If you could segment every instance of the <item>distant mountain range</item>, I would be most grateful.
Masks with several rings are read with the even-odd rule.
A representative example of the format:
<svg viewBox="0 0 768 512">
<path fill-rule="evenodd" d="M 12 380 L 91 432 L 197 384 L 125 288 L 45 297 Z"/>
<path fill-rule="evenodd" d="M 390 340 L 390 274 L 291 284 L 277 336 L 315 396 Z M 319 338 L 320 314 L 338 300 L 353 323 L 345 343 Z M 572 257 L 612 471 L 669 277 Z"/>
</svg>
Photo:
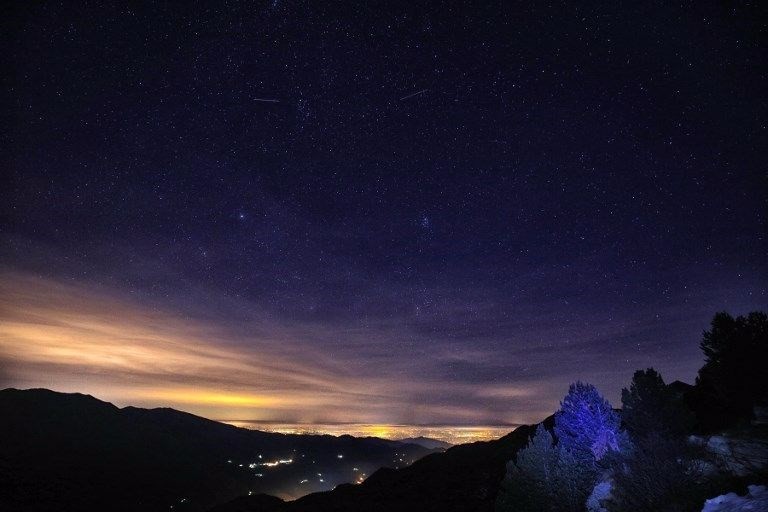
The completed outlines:
<svg viewBox="0 0 768 512">
<path fill-rule="evenodd" d="M 458 445 L 441 452 L 432 453 L 406 467 L 398 469 L 386 468 L 379 469 L 359 485 L 341 484 L 332 491 L 311 494 L 293 501 L 282 501 L 271 496 L 259 495 L 243 496 L 227 504 L 213 508 L 210 512 L 382 512 L 388 511 L 409 512 L 492 512 L 500 484 L 506 472 L 506 463 L 526 444 L 535 427 L 526 425 L 497 440 Z M 554 420 L 552 416 L 543 421 L 546 427 L 551 428 Z"/>
<path fill-rule="evenodd" d="M 435 451 L 423 445 L 438 447 L 438 441 L 424 439 L 415 443 L 343 436 L 277 434 L 239 428 L 171 409 L 120 408 L 87 395 L 59 393 L 43 389 L 25 390 L 7 389 L 0 391 L 0 508 L 3 512 L 47 510 L 65 511 L 86 510 L 134 511 L 175 510 L 201 511 L 239 496 L 270 494 L 289 498 L 319 491 L 327 491 L 342 483 L 362 481 L 380 467 L 401 467 Z M 285 506 L 281 499 L 263 496 L 258 499 L 275 507 Z M 379 469 L 375 481 L 391 474 Z M 367 483 L 349 488 L 371 489 Z"/>
<path fill-rule="evenodd" d="M 422 436 L 417 437 L 401 439 L 400 438 L 399 442 L 409 444 L 415 444 L 431 449 L 447 449 L 453 446 L 452 444 L 444 441 Z"/>
</svg>

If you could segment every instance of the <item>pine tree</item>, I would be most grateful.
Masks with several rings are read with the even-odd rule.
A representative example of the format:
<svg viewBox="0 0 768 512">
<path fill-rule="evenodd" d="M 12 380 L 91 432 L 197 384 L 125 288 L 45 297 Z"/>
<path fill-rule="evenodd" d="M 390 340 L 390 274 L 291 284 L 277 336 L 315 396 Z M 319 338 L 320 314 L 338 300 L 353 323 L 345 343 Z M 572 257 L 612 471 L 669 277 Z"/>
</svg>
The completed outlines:
<svg viewBox="0 0 768 512">
<path fill-rule="evenodd" d="M 650 368 L 636 371 L 629 388 L 622 389 L 622 418 L 631 438 L 634 449 L 619 460 L 614 473 L 613 499 L 612 510 L 621 511 L 652 512 L 689 510 L 703 498 L 696 490 L 697 466 L 694 454 L 684 437 L 692 423 L 690 414 L 682 401 L 671 393 L 658 372 Z"/>
<path fill-rule="evenodd" d="M 497 511 L 534 512 L 554 511 L 561 512 L 581 512 L 598 478 L 600 468 L 598 461 L 603 462 L 609 455 L 621 449 L 623 437 L 618 416 L 593 386 L 578 382 L 571 385 L 555 418 L 556 444 L 549 432 L 541 424 L 528 446 L 519 452 L 516 461 L 510 463 L 497 503 Z"/>
<path fill-rule="evenodd" d="M 561 407 L 555 418 L 555 434 L 561 447 L 571 452 L 578 462 L 591 467 L 610 452 L 619 450 L 621 441 L 619 416 L 612 408 L 610 404 L 597 390 L 593 385 L 579 382 L 570 385 L 568 393 L 561 403 Z"/>
<path fill-rule="evenodd" d="M 692 417 L 682 400 L 675 396 L 666 385 L 661 375 L 652 368 L 645 370 L 638 370 L 634 374 L 630 387 L 622 389 L 622 411 L 621 416 L 624 426 L 634 439 L 657 433 L 666 437 L 676 438 L 686 434 L 692 425 Z"/>
<path fill-rule="evenodd" d="M 556 484 L 555 480 L 558 463 L 558 452 L 554 445 L 553 438 L 541 423 L 527 446 L 519 451 L 515 460 L 508 463 L 506 476 L 502 483 L 497 502 L 496 510 L 500 512 L 534 512 L 554 510 L 554 502 L 551 492 Z"/>
<path fill-rule="evenodd" d="M 696 383 L 696 393 L 699 399 L 698 412 L 704 416 L 705 427 L 720 428 L 741 420 L 751 417 L 753 406 L 768 404 L 768 374 L 765 370 L 768 365 L 768 315 L 762 312 L 753 312 L 745 317 L 741 316 L 734 318 L 725 312 L 716 314 L 712 321 L 710 330 L 705 332 L 700 346 L 705 356 L 705 364 L 699 371 Z"/>
</svg>

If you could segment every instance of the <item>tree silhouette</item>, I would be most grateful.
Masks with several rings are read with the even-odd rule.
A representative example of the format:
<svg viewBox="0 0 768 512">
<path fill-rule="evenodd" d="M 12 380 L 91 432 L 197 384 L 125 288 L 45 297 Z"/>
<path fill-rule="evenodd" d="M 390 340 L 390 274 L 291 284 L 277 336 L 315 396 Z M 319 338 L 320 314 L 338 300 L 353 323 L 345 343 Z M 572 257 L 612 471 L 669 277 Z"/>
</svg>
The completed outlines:
<svg viewBox="0 0 768 512">
<path fill-rule="evenodd" d="M 541 423 L 527 446 L 519 451 L 515 460 L 508 463 L 506 476 L 502 483 L 498 497 L 496 510 L 500 512 L 505 511 L 530 512 L 553 510 L 556 504 L 551 491 L 557 487 L 558 455 L 552 436 Z"/>
<path fill-rule="evenodd" d="M 496 511 L 504 512 L 579 512 L 583 510 L 586 497 L 592 489 L 594 476 L 581 468 L 572 453 L 555 444 L 552 435 L 541 423 L 528 445 L 518 453 L 516 460 L 508 463 L 506 476 L 502 483 L 497 500 Z"/>
<path fill-rule="evenodd" d="M 638 370 L 634 374 L 630 387 L 622 389 L 622 411 L 621 416 L 624 426 L 634 440 L 652 433 L 657 433 L 667 437 L 676 438 L 686 434 L 692 426 L 692 416 L 683 403 L 681 398 L 675 395 L 667 386 L 659 373 L 652 368 L 645 370 Z"/>
<path fill-rule="evenodd" d="M 683 438 L 692 424 L 692 416 L 682 402 L 665 384 L 660 374 L 653 369 L 635 371 L 630 387 L 622 390 L 622 420 L 631 437 L 632 449 L 616 461 L 613 477 L 614 482 L 612 510 L 620 511 L 653 512 L 687 510 L 701 498 L 698 492 L 692 492 L 698 472 L 694 459 L 693 449 Z"/>
<path fill-rule="evenodd" d="M 710 331 L 705 331 L 700 345 L 705 357 L 705 364 L 699 371 L 696 383 L 696 393 L 695 402 L 697 411 L 703 424 L 710 428 L 720 428 L 751 417 L 753 406 L 768 403 L 768 320 L 768 316 L 762 312 L 753 312 L 746 316 L 733 317 L 727 313 L 723 312 L 715 315 L 711 323 Z"/>
</svg>

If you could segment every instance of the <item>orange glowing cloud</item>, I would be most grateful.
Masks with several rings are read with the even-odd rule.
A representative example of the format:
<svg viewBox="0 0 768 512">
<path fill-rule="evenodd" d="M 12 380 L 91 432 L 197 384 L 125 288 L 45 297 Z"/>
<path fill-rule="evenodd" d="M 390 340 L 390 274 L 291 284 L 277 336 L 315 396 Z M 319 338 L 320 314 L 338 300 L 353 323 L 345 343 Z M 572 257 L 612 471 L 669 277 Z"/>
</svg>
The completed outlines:
<svg viewBox="0 0 768 512">
<path fill-rule="evenodd" d="M 17 385 L 42 386 L 69 391 L 88 391 L 120 403 L 163 404 L 185 404 L 189 410 L 207 414 L 238 413 L 243 409 L 257 408 L 267 415 L 286 409 L 302 409 L 325 406 L 328 400 L 345 393 L 339 378 L 328 371 L 305 365 L 290 357 L 290 350 L 282 343 L 266 351 L 262 342 L 257 351 L 234 343 L 218 330 L 165 312 L 148 311 L 136 305 L 84 287 L 14 275 L 5 275 L 0 282 L 0 354 L 8 375 L 6 379 Z"/>
<path fill-rule="evenodd" d="M 123 294 L 90 285 L 68 283 L 13 273 L 0 274 L 0 386 L 40 387 L 89 393 L 120 405 L 171 406 L 212 418 L 276 421 L 366 422 L 377 426 L 385 423 L 442 421 L 470 422 L 483 413 L 482 405 L 468 404 L 466 396 L 480 404 L 499 398 L 530 396 L 531 388 L 521 387 L 478 388 L 459 382 L 443 382 L 422 376 L 422 365 L 432 364 L 430 360 L 409 360 L 410 367 L 377 353 L 374 364 L 354 360 L 354 352 L 367 338 L 382 334 L 351 331 L 353 337 L 331 347 L 317 343 L 317 336 L 336 336 L 336 332 L 322 332 L 321 326 L 282 326 L 266 317 L 251 319 L 254 334 L 236 333 L 210 319 L 204 321 L 141 304 Z M 437 402 L 424 398 L 438 390 L 444 394 L 449 389 L 448 398 Z M 450 403 L 451 393 L 464 397 L 464 402 Z M 385 435 L 386 426 L 379 426 L 375 432 Z"/>
</svg>

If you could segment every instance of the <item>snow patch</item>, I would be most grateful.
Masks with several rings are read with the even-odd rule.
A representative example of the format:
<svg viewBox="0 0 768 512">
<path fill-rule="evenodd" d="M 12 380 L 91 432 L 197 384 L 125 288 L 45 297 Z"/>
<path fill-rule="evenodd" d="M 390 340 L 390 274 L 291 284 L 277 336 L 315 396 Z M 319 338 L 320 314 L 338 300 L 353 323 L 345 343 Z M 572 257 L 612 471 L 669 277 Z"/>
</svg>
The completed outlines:
<svg viewBox="0 0 768 512">
<path fill-rule="evenodd" d="M 735 493 L 729 493 L 710 499 L 706 501 L 702 512 L 751 512 L 768 511 L 768 488 L 765 486 L 752 485 L 748 487 L 748 493 L 744 496 L 740 496 Z"/>
</svg>

